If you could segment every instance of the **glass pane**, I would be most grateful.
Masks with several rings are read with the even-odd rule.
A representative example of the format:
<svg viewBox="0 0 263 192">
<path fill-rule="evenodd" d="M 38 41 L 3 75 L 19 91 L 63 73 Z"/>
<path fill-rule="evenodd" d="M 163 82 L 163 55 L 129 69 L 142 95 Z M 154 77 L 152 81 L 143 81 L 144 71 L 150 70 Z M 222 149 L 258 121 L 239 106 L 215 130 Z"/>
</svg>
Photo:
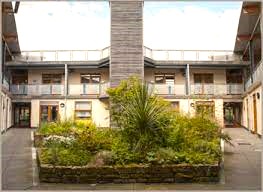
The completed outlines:
<svg viewBox="0 0 263 192">
<path fill-rule="evenodd" d="M 58 110 L 57 106 L 51 106 L 51 121 L 56 121 L 58 116 Z"/>
<path fill-rule="evenodd" d="M 77 118 L 87 118 L 91 117 L 91 112 L 89 111 L 78 111 L 75 113 Z"/>
<path fill-rule="evenodd" d="M 202 78 L 201 74 L 194 74 L 194 83 L 201 83 L 202 82 Z"/>
<path fill-rule="evenodd" d="M 164 76 L 162 75 L 156 75 L 155 78 L 155 83 L 164 83 Z"/>
<path fill-rule="evenodd" d="M 60 74 L 42 74 L 42 83 L 45 84 L 61 84 L 62 75 Z"/>
<path fill-rule="evenodd" d="M 76 102 L 75 107 L 76 110 L 91 110 L 91 102 Z"/>
<path fill-rule="evenodd" d="M 174 84 L 175 80 L 174 75 L 165 75 L 166 80 L 166 84 Z"/>
<path fill-rule="evenodd" d="M 203 75 L 204 81 L 204 83 L 213 83 L 213 74 L 205 74 Z"/>
<path fill-rule="evenodd" d="M 81 83 L 90 83 L 91 81 L 91 76 L 89 75 L 81 75 Z"/>
<path fill-rule="evenodd" d="M 171 102 L 171 107 L 176 110 L 179 110 L 179 102 L 177 101 L 175 102 Z"/>
<path fill-rule="evenodd" d="M 92 81 L 90 82 L 95 83 L 100 83 L 100 76 L 99 75 L 96 75 L 92 76 Z"/>
<path fill-rule="evenodd" d="M 48 106 L 41 106 L 41 122 L 47 122 L 48 120 Z"/>
</svg>

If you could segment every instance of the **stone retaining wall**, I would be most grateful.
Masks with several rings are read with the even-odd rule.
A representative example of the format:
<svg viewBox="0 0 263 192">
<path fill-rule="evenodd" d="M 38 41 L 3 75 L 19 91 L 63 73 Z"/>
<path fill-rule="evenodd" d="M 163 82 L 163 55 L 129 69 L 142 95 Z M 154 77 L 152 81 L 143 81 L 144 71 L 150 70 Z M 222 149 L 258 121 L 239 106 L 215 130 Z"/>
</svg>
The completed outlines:
<svg viewBox="0 0 263 192">
<path fill-rule="evenodd" d="M 154 165 L 150 166 L 142 165 L 114 166 L 93 167 L 83 166 L 68 167 L 64 166 L 56 166 L 41 164 L 38 159 L 39 167 L 39 174 L 40 182 L 59 183 L 169 183 L 192 182 L 219 182 L 219 174 L 220 168 L 218 164 L 212 165 L 188 165 L 184 164 L 174 165 Z"/>
</svg>

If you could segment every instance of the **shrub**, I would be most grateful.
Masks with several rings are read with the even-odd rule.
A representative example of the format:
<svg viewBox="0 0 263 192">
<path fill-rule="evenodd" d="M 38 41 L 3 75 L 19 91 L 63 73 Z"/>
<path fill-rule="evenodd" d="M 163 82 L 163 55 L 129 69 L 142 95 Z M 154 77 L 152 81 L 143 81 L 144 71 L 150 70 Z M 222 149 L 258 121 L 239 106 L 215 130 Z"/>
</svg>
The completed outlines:
<svg viewBox="0 0 263 192">
<path fill-rule="evenodd" d="M 113 144 L 112 142 L 112 147 L 111 149 L 112 153 L 112 157 L 111 164 L 119 165 L 123 165 L 133 163 L 139 163 L 141 159 L 139 158 L 139 154 L 135 153 L 137 152 L 132 151 L 129 144 L 119 136 L 115 138 Z"/>
<path fill-rule="evenodd" d="M 69 149 L 61 147 L 57 148 L 49 147 L 51 148 L 45 148 L 41 150 L 41 152 L 40 159 L 42 163 L 47 164 L 57 165 L 64 166 L 80 166 L 87 165 L 91 159 L 91 155 L 88 151 L 79 149 L 69 148 Z"/>
<path fill-rule="evenodd" d="M 108 165 L 112 164 L 112 159 L 113 153 L 110 151 L 100 151 L 94 155 L 92 159 L 89 163 L 89 165 L 94 166 L 99 166 Z"/>
<path fill-rule="evenodd" d="M 130 149 L 134 151 L 145 155 L 145 151 L 146 151 L 160 145 L 165 141 L 166 133 L 164 129 L 168 126 L 169 122 L 169 118 L 166 118 L 168 110 L 168 103 L 156 96 L 152 94 L 147 84 L 143 84 L 139 79 L 132 78 L 127 81 L 123 81 L 119 87 L 110 89 L 108 92 L 110 96 L 113 106 L 113 117 L 116 121 L 118 126 L 122 129 L 122 135 L 124 140 L 130 145 Z"/>
<path fill-rule="evenodd" d="M 70 134 L 71 133 L 71 129 L 74 125 L 74 121 L 72 120 L 64 120 L 62 121 L 52 122 L 48 122 L 42 123 L 40 127 L 37 132 L 44 135 L 60 135 L 65 136 Z"/>
</svg>

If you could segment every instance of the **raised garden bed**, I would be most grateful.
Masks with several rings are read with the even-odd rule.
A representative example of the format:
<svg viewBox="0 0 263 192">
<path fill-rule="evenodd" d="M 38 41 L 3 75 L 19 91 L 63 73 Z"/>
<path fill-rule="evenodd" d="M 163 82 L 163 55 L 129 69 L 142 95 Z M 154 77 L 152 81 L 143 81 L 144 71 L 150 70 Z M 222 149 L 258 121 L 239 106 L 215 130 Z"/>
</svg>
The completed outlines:
<svg viewBox="0 0 263 192">
<path fill-rule="evenodd" d="M 191 165 L 187 164 L 169 165 L 140 165 L 112 166 L 91 167 L 89 166 L 55 166 L 51 165 L 43 164 L 38 160 L 39 172 L 39 177 L 41 182 L 58 183 L 179 183 L 184 182 L 219 182 L 219 175 L 220 167 L 218 163 L 211 165 Z"/>
</svg>

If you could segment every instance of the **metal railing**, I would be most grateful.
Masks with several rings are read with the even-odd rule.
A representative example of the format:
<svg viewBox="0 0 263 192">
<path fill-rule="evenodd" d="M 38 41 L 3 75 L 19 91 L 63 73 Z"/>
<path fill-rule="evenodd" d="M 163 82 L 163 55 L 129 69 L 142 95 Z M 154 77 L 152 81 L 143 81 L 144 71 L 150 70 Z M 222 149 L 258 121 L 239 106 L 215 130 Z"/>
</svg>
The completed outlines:
<svg viewBox="0 0 263 192">
<path fill-rule="evenodd" d="M 22 51 L 20 56 L 15 56 L 15 60 L 34 61 L 94 61 L 103 59 L 109 57 L 110 53 L 110 47 L 107 47 L 101 50 L 42 50 L 26 51 Z"/>
<path fill-rule="evenodd" d="M 12 94 L 17 95 L 30 95 L 34 96 L 47 95 L 63 95 L 64 93 L 64 85 L 60 84 L 38 84 L 34 85 L 28 84 L 18 84 L 16 85 L 14 84 L 10 86 L 10 90 Z"/>
<path fill-rule="evenodd" d="M 36 84 L 32 85 L 28 84 L 18 84 L 16 85 L 14 84 L 10 86 L 10 92 L 14 95 L 28 95 L 32 96 L 51 95 L 63 95 L 64 93 L 64 84 Z M 109 86 L 109 83 L 101 83 L 99 84 L 69 84 L 68 87 L 68 94 L 71 95 L 106 95 L 106 91 Z"/>
<path fill-rule="evenodd" d="M 190 91 L 191 95 L 238 95 L 242 94 L 244 89 L 244 85 L 242 84 L 192 84 L 191 87 L 190 85 L 191 89 Z M 162 84 L 148 83 L 149 87 L 149 88 L 154 94 L 161 95 L 186 95 L 186 88 L 185 84 Z"/>
<path fill-rule="evenodd" d="M 106 91 L 108 87 L 109 89 L 109 83 L 101 83 L 97 84 L 69 84 L 69 95 L 106 95 Z"/>
<path fill-rule="evenodd" d="M 147 47 L 144 47 L 144 56 L 150 58 L 154 60 L 171 61 L 173 60 L 178 61 L 242 61 L 242 57 L 238 55 L 233 53 L 233 51 L 225 50 L 169 50 L 151 49 Z"/>
<path fill-rule="evenodd" d="M 191 94 L 194 95 L 237 95 L 242 94 L 244 89 L 244 85 L 242 84 L 200 84 L 196 83 L 191 85 Z"/>
<path fill-rule="evenodd" d="M 180 61 L 242 61 L 242 57 L 232 52 L 234 51 L 224 50 L 171 50 L 151 49 L 144 46 L 144 56 L 150 58 L 154 60 L 167 61 L 173 61 L 171 60 Z M 93 61 L 100 60 L 106 58 L 110 56 L 110 47 L 106 47 L 106 48 L 98 50 L 44 50 L 22 51 L 20 56 L 15 56 L 15 60 L 26 61 L 86 61 Z"/>
<path fill-rule="evenodd" d="M 155 94 L 160 95 L 185 95 L 186 93 L 185 87 L 186 88 L 185 84 L 163 84 L 149 83 L 148 85 L 150 90 Z"/>
</svg>

